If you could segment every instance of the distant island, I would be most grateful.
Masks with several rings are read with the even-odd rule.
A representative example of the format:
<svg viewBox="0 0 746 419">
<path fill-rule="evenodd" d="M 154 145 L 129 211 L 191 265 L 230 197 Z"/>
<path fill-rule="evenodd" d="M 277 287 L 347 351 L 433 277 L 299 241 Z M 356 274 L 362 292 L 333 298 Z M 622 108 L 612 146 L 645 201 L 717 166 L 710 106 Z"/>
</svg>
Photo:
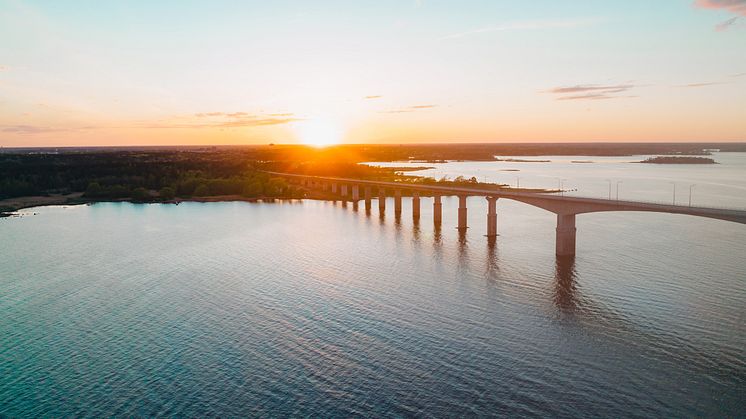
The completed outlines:
<svg viewBox="0 0 746 419">
<path fill-rule="evenodd" d="M 718 164 L 711 158 L 699 157 L 677 156 L 659 156 L 655 157 L 651 157 L 642 161 L 637 163 L 662 164 Z"/>
<path fill-rule="evenodd" d="M 545 163 L 552 162 L 549 160 L 540 160 L 522 159 L 510 158 L 504 159 L 496 158 L 495 161 L 508 162 L 532 163 Z"/>
</svg>

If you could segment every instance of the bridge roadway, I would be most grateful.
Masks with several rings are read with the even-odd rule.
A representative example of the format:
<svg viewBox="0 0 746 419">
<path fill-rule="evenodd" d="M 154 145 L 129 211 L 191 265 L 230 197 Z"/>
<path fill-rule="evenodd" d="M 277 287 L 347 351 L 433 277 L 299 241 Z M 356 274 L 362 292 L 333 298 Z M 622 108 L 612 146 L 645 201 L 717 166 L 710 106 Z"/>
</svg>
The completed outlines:
<svg viewBox="0 0 746 419">
<path fill-rule="evenodd" d="M 399 215 L 401 211 L 402 190 L 412 191 L 413 217 L 419 218 L 420 210 L 420 195 L 424 193 L 434 197 L 434 223 L 440 224 L 442 217 L 441 195 L 455 195 L 459 197 L 458 220 L 458 229 L 467 229 L 467 196 L 484 196 L 488 201 L 487 236 L 497 236 L 497 222 L 496 201 L 500 198 L 514 200 L 538 207 L 556 214 L 557 218 L 556 237 L 556 255 L 561 256 L 575 255 L 576 233 L 575 219 L 577 214 L 610 211 L 641 211 L 689 215 L 716 219 L 746 224 L 746 210 L 698 207 L 642 202 L 566 196 L 544 193 L 445 186 L 413 184 L 404 183 L 302 175 L 273 172 L 267 173 L 293 180 L 307 187 L 314 187 L 340 195 L 342 199 L 360 200 L 360 190 L 362 186 L 366 209 L 370 211 L 373 186 L 377 189 L 379 210 L 385 212 L 385 199 L 389 190 L 394 192 L 395 213 Z"/>
</svg>

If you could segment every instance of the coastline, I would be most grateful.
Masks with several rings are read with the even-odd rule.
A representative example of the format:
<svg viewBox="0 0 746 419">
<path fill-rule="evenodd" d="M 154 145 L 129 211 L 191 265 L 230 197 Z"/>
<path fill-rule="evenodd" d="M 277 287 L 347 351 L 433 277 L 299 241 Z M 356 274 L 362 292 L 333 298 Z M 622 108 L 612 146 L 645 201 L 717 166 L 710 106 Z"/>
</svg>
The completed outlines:
<svg viewBox="0 0 746 419">
<path fill-rule="evenodd" d="M 249 203 L 309 199 L 321 201 L 340 201 L 340 197 L 314 190 L 307 190 L 306 196 L 300 197 L 254 197 L 250 198 L 239 195 L 221 195 L 200 197 L 178 198 L 167 200 L 137 201 L 130 198 L 112 199 L 97 199 L 85 198 L 82 192 L 63 195 L 35 196 L 17 197 L 0 200 L 0 218 L 16 216 L 18 211 L 31 208 L 50 206 L 63 206 L 84 205 L 107 202 L 128 202 L 138 204 L 172 204 L 177 205 L 182 202 L 249 202 Z M 554 190 L 537 190 L 529 188 L 514 189 L 514 191 L 529 191 L 545 193 L 558 193 Z"/>
<path fill-rule="evenodd" d="M 163 201 L 135 201 L 129 198 L 115 199 L 96 199 L 84 198 L 82 193 L 75 193 L 66 195 L 36 196 L 12 198 L 4 200 L 0 200 L 0 218 L 15 216 L 18 211 L 31 208 L 50 206 L 65 206 L 84 205 L 108 202 L 126 202 L 138 204 L 172 204 L 177 205 L 182 202 L 253 202 L 279 200 L 316 199 L 311 197 L 295 198 L 259 197 L 249 198 L 238 195 L 230 195 L 184 198 L 180 198 Z"/>
</svg>

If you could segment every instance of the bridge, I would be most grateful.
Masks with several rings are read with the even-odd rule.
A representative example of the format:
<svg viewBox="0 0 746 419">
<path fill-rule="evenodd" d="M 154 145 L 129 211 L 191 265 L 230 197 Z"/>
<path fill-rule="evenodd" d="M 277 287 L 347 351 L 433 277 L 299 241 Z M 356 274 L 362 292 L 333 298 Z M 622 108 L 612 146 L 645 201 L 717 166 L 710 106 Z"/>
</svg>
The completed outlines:
<svg viewBox="0 0 746 419">
<path fill-rule="evenodd" d="M 402 207 L 402 191 L 411 192 L 413 217 L 419 220 L 420 212 L 420 196 L 424 195 L 433 196 L 433 213 L 434 223 L 440 225 L 442 218 L 441 196 L 459 196 L 458 217 L 458 229 L 467 229 L 467 198 L 471 196 L 484 196 L 488 202 L 487 225 L 487 237 L 497 236 L 497 218 L 496 203 L 499 198 L 514 200 L 544 209 L 555 214 L 557 219 L 555 248 L 557 256 L 570 256 L 575 254 L 576 244 L 576 216 L 580 214 L 613 211 L 639 211 L 689 215 L 716 219 L 746 224 L 746 210 L 699 207 L 631 201 L 564 196 L 547 193 L 514 191 L 473 187 L 427 185 L 405 183 L 303 175 L 273 172 L 267 173 L 282 177 L 306 187 L 315 188 L 338 195 L 341 199 L 355 201 L 364 200 L 366 210 L 371 210 L 374 187 L 377 192 L 379 211 L 384 214 L 388 192 L 393 191 L 395 215 L 400 216 Z"/>
</svg>

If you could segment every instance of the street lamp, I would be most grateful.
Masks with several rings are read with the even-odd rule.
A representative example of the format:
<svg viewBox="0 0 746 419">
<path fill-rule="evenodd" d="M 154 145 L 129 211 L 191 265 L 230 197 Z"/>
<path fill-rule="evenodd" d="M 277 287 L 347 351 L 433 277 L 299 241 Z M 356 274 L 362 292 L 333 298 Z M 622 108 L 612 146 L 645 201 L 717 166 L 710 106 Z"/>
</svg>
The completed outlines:
<svg viewBox="0 0 746 419">
<path fill-rule="evenodd" d="M 675 182 L 671 182 L 673 185 L 673 198 L 672 205 L 675 205 L 676 199 L 676 184 Z"/>
<path fill-rule="evenodd" d="M 695 184 L 691 184 L 689 188 L 689 198 L 688 203 L 689 207 L 691 207 L 692 197 L 692 189 L 697 185 Z"/>
<path fill-rule="evenodd" d="M 608 199 L 611 200 L 612 196 L 612 181 L 610 179 L 606 179 L 606 180 L 608 183 L 609 188 L 608 191 Z"/>
<path fill-rule="evenodd" d="M 619 179 L 616 183 L 616 199 L 618 202 L 619 198 L 619 184 L 623 182 L 620 180 Z"/>
<path fill-rule="evenodd" d="M 568 179 L 564 179 L 558 178 L 559 191 L 560 191 L 561 196 L 564 196 L 563 183 L 563 182 L 567 180 Z"/>
<path fill-rule="evenodd" d="M 516 188 L 519 189 L 520 189 L 520 177 L 517 176 L 516 179 Z"/>
</svg>

